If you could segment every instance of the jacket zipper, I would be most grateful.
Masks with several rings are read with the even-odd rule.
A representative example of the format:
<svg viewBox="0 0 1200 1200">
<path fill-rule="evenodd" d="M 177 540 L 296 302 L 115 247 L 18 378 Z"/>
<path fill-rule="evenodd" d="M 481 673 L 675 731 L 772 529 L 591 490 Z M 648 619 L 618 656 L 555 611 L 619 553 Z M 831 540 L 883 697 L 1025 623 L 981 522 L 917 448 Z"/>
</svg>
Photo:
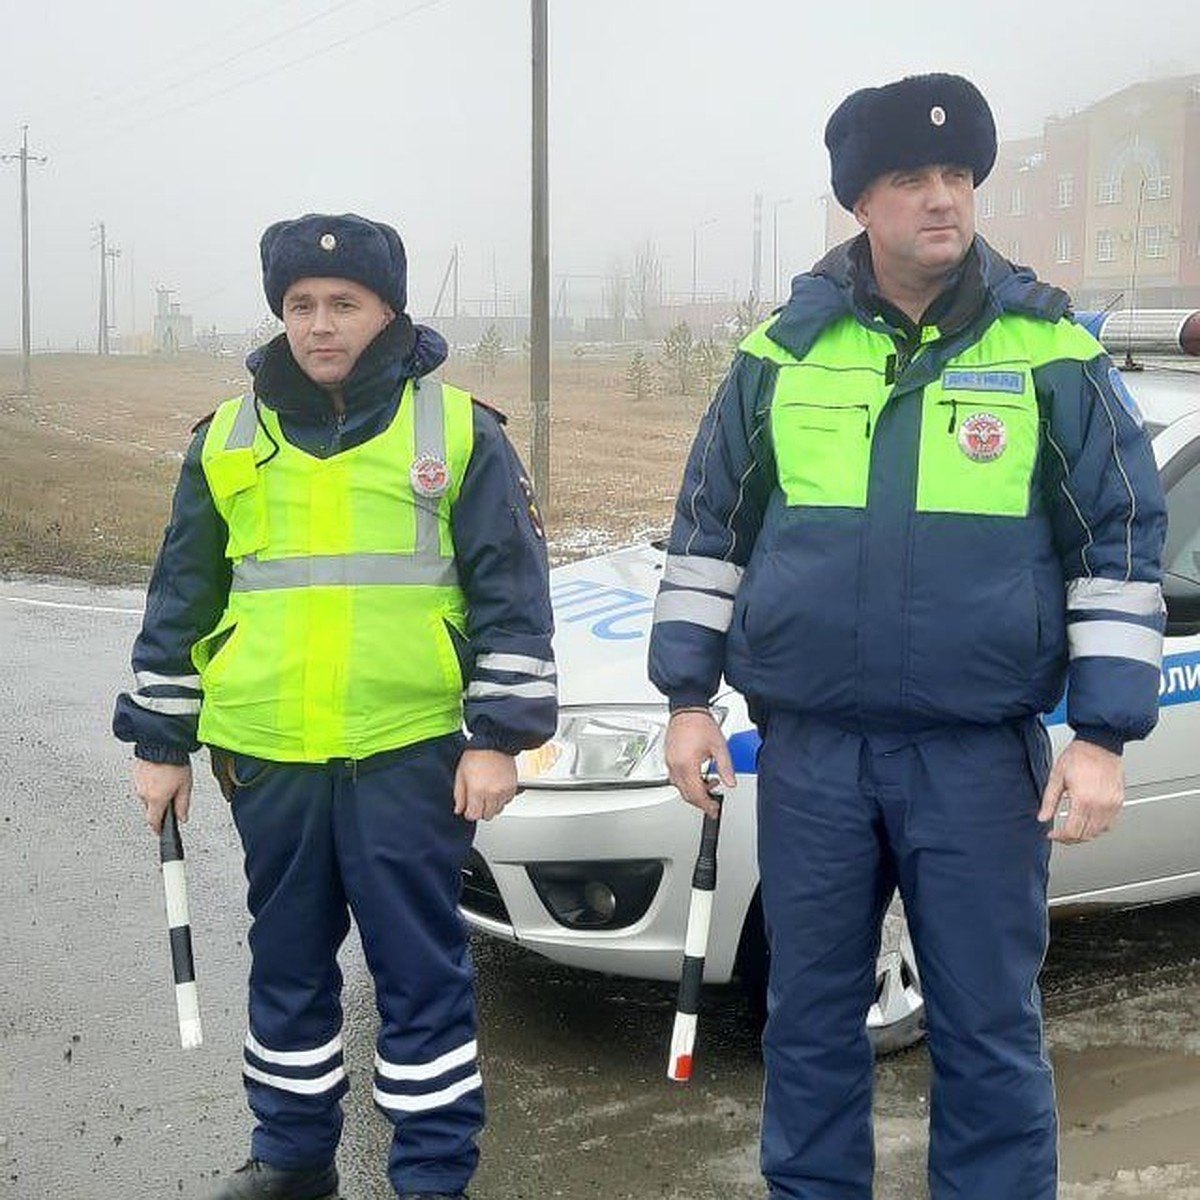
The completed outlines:
<svg viewBox="0 0 1200 1200">
<path fill-rule="evenodd" d="M 947 433 L 954 433 L 957 426 L 957 407 L 961 405 L 965 407 L 980 407 L 980 401 L 969 401 L 950 398 L 937 401 L 939 406 L 949 406 L 951 410 L 950 421 L 947 429 Z M 986 408 L 1013 409 L 1023 410 L 1024 406 L 1010 403 L 988 403 Z"/>
</svg>

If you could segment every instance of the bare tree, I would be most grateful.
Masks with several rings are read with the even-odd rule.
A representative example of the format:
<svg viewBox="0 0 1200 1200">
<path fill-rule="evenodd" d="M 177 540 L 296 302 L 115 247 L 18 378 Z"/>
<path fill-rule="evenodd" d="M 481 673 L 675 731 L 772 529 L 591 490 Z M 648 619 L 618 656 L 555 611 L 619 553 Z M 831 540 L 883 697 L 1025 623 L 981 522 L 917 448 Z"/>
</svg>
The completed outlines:
<svg viewBox="0 0 1200 1200">
<path fill-rule="evenodd" d="M 696 343 L 693 356 L 696 371 L 705 396 L 711 396 L 717 383 L 730 364 L 730 351 L 728 346 L 711 337 Z"/>
<path fill-rule="evenodd" d="M 646 239 L 637 247 L 630 282 L 629 297 L 631 316 L 640 322 L 642 337 L 652 338 L 652 313 L 661 307 L 663 296 L 663 268 L 652 240 Z"/>
<path fill-rule="evenodd" d="M 734 315 L 734 329 L 735 340 L 740 343 L 758 324 L 766 307 L 752 292 L 742 301 L 737 304 Z"/>
<path fill-rule="evenodd" d="M 606 316 L 612 320 L 618 341 L 625 341 L 625 328 L 628 310 L 629 282 L 624 272 L 623 262 L 615 258 L 610 265 L 609 270 L 602 287 L 602 299 Z"/>
</svg>

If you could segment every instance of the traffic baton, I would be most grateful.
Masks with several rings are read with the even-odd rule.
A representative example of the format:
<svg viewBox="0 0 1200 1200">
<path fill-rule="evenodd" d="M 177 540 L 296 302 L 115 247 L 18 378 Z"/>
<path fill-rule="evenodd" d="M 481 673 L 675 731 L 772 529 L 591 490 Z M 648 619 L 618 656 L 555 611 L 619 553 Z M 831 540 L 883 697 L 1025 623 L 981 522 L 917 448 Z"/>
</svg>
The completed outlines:
<svg viewBox="0 0 1200 1200">
<path fill-rule="evenodd" d="M 203 1043 L 194 965 L 183 846 L 173 802 L 167 806 L 160 834 L 160 853 L 168 923 L 181 1045 L 185 1049 L 197 1048 Z"/>
<path fill-rule="evenodd" d="M 717 873 L 717 847 L 720 824 L 720 809 L 715 817 L 704 816 L 699 849 L 693 872 L 682 968 L 667 1071 L 668 1078 L 675 1081 L 687 1081 L 692 1074 L 693 1052 L 697 1026 L 697 1018 Z M 718 793 L 712 794 L 719 802 L 723 799 Z"/>
</svg>

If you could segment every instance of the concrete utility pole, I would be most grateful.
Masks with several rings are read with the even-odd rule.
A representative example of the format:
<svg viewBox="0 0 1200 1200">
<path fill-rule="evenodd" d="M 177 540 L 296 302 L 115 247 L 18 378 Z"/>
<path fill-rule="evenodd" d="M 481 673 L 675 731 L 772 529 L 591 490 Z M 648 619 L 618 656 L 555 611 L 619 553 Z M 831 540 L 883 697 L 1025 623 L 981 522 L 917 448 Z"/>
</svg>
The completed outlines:
<svg viewBox="0 0 1200 1200">
<path fill-rule="evenodd" d="M 30 321 L 29 256 L 28 201 L 27 168 L 30 161 L 43 166 L 48 158 L 29 155 L 26 124 L 22 128 L 22 145 L 20 151 L 12 154 L 0 155 L 0 162 L 20 161 L 20 203 L 22 246 L 21 252 L 22 272 L 22 392 L 27 398 L 31 393 L 31 367 L 30 362 L 31 344 Z"/>
<path fill-rule="evenodd" d="M 97 354 L 104 356 L 109 353 L 108 330 L 109 332 L 107 299 L 108 295 L 107 278 L 107 270 L 108 254 L 106 244 L 106 234 L 104 222 L 99 222 L 100 273 L 99 306 Z"/>
<path fill-rule="evenodd" d="M 548 35 L 547 0 L 532 0 L 532 182 L 530 380 L 533 421 L 531 452 L 534 488 L 543 507 L 550 504 L 550 304 L 547 136 L 548 91 L 547 75 Z"/>
<path fill-rule="evenodd" d="M 107 309 L 108 328 L 111 332 L 115 332 L 117 328 L 116 301 L 117 287 L 117 266 L 116 261 L 121 255 L 121 249 L 108 245 L 105 250 L 106 257 L 113 262 L 111 268 L 107 273 L 109 288 L 109 297 Z"/>
<path fill-rule="evenodd" d="M 762 295 L 761 284 L 762 250 L 762 209 L 763 197 L 761 193 L 756 193 L 754 197 L 753 212 L 753 243 L 751 285 L 751 297 L 756 305 Z"/>
</svg>

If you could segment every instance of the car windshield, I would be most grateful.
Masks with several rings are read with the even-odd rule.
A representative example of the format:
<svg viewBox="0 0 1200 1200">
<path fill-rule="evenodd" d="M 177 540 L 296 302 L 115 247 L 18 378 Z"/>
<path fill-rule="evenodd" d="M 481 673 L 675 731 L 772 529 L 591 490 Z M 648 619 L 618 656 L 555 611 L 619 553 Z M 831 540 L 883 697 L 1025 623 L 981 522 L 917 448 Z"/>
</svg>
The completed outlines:
<svg viewBox="0 0 1200 1200">
<path fill-rule="evenodd" d="M 1173 459 L 1164 475 L 1164 482 L 1167 488 L 1168 530 L 1163 562 L 1164 570 L 1164 590 L 1168 596 L 1177 595 L 1195 596 L 1200 589 L 1200 469 L 1200 438 L 1194 440 Z"/>
</svg>

